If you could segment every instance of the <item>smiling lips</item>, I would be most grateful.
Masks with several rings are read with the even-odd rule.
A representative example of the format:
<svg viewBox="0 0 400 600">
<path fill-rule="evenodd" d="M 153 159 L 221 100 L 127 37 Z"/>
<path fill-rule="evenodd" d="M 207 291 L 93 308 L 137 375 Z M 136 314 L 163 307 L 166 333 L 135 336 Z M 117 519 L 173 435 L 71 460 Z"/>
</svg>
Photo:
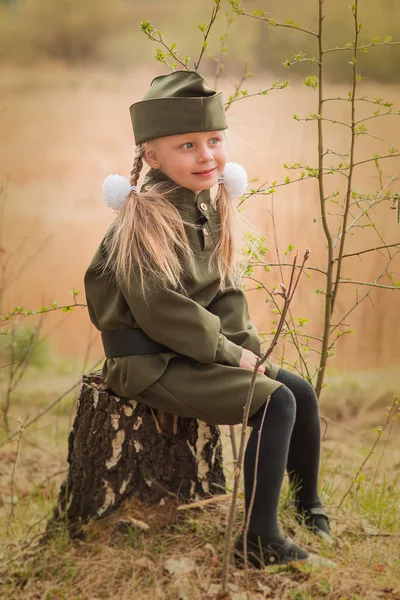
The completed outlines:
<svg viewBox="0 0 400 600">
<path fill-rule="evenodd" d="M 214 171 L 217 167 L 215 167 L 206 171 L 196 172 L 192 174 L 205 176 L 207 175 Z"/>
</svg>

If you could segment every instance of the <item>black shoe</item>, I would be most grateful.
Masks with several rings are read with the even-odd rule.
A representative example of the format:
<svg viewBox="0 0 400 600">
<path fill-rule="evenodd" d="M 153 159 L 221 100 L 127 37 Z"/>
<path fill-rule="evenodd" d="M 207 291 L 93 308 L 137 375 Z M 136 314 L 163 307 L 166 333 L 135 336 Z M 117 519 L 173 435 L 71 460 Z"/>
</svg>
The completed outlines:
<svg viewBox="0 0 400 600">
<path fill-rule="evenodd" d="M 317 535 L 322 539 L 326 541 L 333 541 L 330 528 L 329 518 L 323 507 L 311 507 L 307 508 L 298 508 L 296 512 L 296 519 L 300 524 L 304 524 L 311 532 Z"/>
<path fill-rule="evenodd" d="M 277 564 L 288 564 L 299 560 L 306 561 L 309 556 L 307 552 L 299 547 L 288 538 L 281 544 L 275 543 L 271 543 L 266 546 L 261 546 L 261 544 L 247 537 L 247 556 L 248 562 L 258 569 L 262 569 L 266 566 Z M 242 532 L 237 541 L 235 547 L 234 556 L 236 565 L 240 566 L 244 564 L 244 541 Z"/>
</svg>

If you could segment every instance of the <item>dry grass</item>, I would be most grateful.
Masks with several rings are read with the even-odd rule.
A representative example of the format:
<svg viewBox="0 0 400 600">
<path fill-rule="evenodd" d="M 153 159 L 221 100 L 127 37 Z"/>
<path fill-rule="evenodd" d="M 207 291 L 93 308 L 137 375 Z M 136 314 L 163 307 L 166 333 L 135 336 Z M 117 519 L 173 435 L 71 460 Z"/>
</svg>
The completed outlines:
<svg viewBox="0 0 400 600">
<path fill-rule="evenodd" d="M 174 503 L 153 507 L 145 506 L 137 500 L 128 501 L 115 515 L 86 525 L 84 539 L 71 541 L 62 528 L 43 544 L 41 536 L 50 517 L 66 467 L 67 434 L 75 404 L 71 398 L 57 417 L 48 415 L 27 433 L 21 444 L 14 476 L 15 492 L 12 506 L 10 481 L 16 457 L 16 443 L 7 444 L 1 451 L 0 490 L 0 598 L 18 600 L 48 599 L 91 600 L 104 598 L 127 599 L 206 600 L 216 598 L 221 574 L 228 500 L 196 510 L 177 511 Z M 327 548 L 294 521 L 286 483 L 282 496 L 280 517 L 285 532 L 313 552 L 332 558 L 337 562 L 337 569 L 318 568 L 301 565 L 290 567 L 270 567 L 262 573 L 251 570 L 249 574 L 249 598 L 356 600 L 361 599 L 400 598 L 400 487 L 396 478 L 400 460 L 395 441 L 400 425 L 395 422 L 388 441 L 382 440 L 342 508 L 338 510 L 340 501 L 372 445 L 376 432 L 360 418 L 347 426 L 353 428 L 351 433 L 338 421 L 331 424 L 324 439 L 320 483 L 321 492 L 331 516 L 333 531 L 338 538 L 338 547 L 334 550 Z M 232 600 L 246 599 L 243 571 L 232 566 L 229 579 Z M 222 428 L 226 472 L 229 486 L 232 481 L 230 444 L 227 429 Z M 119 521 L 130 516 L 146 522 L 150 528 L 146 531 L 126 527 Z M 168 571 L 169 559 L 178 559 L 183 572 Z M 36 384 L 31 376 L 31 402 L 39 401 L 41 394 L 35 394 Z M 236 524 L 237 532 L 242 518 L 243 501 L 241 496 Z M 12 407 L 11 418 L 13 422 L 23 407 L 17 404 Z M 334 400 L 327 397 L 322 412 L 328 412 Z M 342 380 L 342 391 L 351 386 L 349 381 Z M 375 424 L 384 422 L 384 409 Z M 368 404 L 372 407 L 376 399 L 371 397 Z M 360 381 L 360 402 L 364 397 Z M 42 378 L 36 377 L 39 391 Z M 338 381 L 336 391 L 341 396 Z"/>
</svg>

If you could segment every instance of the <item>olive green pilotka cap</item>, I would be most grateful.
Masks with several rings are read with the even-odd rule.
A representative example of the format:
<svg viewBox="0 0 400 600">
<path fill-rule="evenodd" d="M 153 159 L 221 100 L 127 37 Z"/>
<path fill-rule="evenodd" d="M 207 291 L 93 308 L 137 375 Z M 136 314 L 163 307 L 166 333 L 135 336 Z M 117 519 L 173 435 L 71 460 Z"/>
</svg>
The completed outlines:
<svg viewBox="0 0 400 600">
<path fill-rule="evenodd" d="M 136 144 L 166 136 L 194 132 L 222 130 L 228 128 L 225 116 L 222 94 L 209 87 L 205 79 L 199 72 L 191 70 L 181 70 L 156 77 L 152 82 L 142 101 L 136 102 L 129 107 Z"/>
</svg>

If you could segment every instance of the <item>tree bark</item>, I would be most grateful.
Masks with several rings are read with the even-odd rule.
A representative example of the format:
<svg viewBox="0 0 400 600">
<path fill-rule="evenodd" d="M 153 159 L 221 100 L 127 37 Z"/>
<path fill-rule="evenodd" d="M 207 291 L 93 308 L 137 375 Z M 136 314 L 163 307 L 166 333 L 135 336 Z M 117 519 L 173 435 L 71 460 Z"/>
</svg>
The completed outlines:
<svg viewBox="0 0 400 600">
<path fill-rule="evenodd" d="M 76 416 L 69 438 L 68 462 L 69 466 L 68 474 L 61 487 L 52 522 L 62 521 L 67 522 L 71 530 L 79 530 L 79 525 L 91 519 L 106 516 L 118 508 L 125 499 L 134 496 L 147 503 L 163 503 L 166 496 L 173 496 L 183 503 L 225 492 L 225 478 L 222 466 L 222 447 L 219 428 L 193 418 L 183 418 L 158 412 L 130 399 L 117 397 L 102 380 L 101 371 L 83 375 Z"/>
</svg>

